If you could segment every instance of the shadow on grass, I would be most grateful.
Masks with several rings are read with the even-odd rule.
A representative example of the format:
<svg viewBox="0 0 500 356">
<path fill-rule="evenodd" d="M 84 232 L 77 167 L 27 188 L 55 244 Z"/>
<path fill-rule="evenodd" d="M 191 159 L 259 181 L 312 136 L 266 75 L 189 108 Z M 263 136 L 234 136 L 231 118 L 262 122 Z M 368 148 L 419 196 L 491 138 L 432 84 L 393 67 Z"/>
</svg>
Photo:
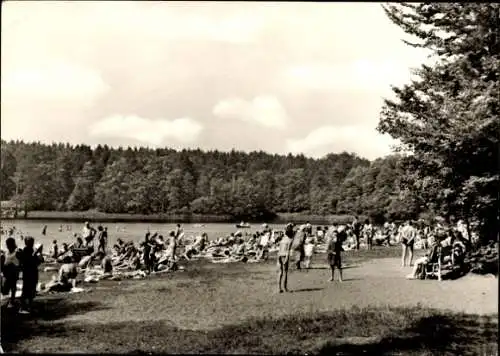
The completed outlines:
<svg viewBox="0 0 500 356">
<path fill-rule="evenodd" d="M 290 293 L 308 292 L 319 291 L 323 290 L 325 288 L 301 288 L 303 289 L 298 289 L 290 290 Z"/>
<path fill-rule="evenodd" d="M 23 345 L 23 349 L 15 351 L 74 352 L 80 349 L 90 353 L 103 352 L 146 354 L 174 353 L 247 354 L 340 354 L 344 355 L 365 354 L 447 354 L 452 355 L 485 354 L 497 354 L 497 316 L 482 316 L 450 313 L 437 310 L 416 307 L 412 308 L 355 308 L 327 313 L 303 313 L 280 319 L 270 318 L 248 320 L 241 324 L 227 326 L 213 330 L 190 330 L 180 329 L 165 321 L 147 321 L 111 323 L 106 324 L 70 323 L 45 330 L 53 339 L 40 338 L 40 329 L 28 336 L 33 339 Z"/>
<path fill-rule="evenodd" d="M 326 265 L 324 266 L 315 266 L 308 268 L 311 270 L 328 270 L 332 269 L 328 266 Z M 357 264 L 352 264 L 348 265 L 342 266 L 342 269 L 350 269 L 357 268 L 360 266 Z"/>
<path fill-rule="evenodd" d="M 19 341 L 31 338 L 37 336 L 51 336 L 52 334 L 64 331 L 64 327 L 49 323 L 69 316 L 77 314 L 82 314 L 92 310 L 102 310 L 100 303 L 94 302 L 72 302 L 66 297 L 41 297 L 34 300 L 33 312 L 29 315 L 18 314 L 17 309 L 7 309 L 5 305 L 1 307 L 1 336 L 2 346 L 6 352 L 14 350 Z"/>
<path fill-rule="evenodd" d="M 414 325 L 401 331 L 400 335 L 390 335 L 369 343 L 341 343 L 329 342 L 319 350 L 318 354 L 322 355 L 339 354 L 345 355 L 372 354 L 379 354 L 388 355 L 396 353 L 411 354 L 419 354 L 423 352 L 434 354 L 464 355 L 468 354 L 479 355 L 493 355 L 498 353 L 498 336 L 497 332 L 498 324 L 490 321 L 486 321 L 484 317 L 465 315 L 458 316 L 444 315 L 436 315 L 419 319 Z"/>
</svg>

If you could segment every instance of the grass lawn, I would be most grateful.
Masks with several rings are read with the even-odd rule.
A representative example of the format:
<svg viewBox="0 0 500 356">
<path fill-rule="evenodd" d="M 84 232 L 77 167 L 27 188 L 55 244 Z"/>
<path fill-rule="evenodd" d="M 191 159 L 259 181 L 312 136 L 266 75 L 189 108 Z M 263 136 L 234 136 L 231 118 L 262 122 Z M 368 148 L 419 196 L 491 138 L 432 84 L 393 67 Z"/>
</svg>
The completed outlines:
<svg viewBox="0 0 500 356">
<path fill-rule="evenodd" d="M 408 281 L 399 276 L 408 272 L 393 267 L 398 265 L 399 247 L 358 252 L 346 252 L 344 260 L 350 268 L 345 268 L 344 284 L 326 282 L 329 273 L 322 255 L 315 257 L 314 268 L 306 272 L 292 271 L 289 282 L 292 293 L 276 294 L 275 260 L 260 264 L 208 264 L 201 261 L 189 262 L 184 272 L 150 277 L 144 280 L 104 281 L 84 287 L 92 289 L 88 293 L 52 295 L 38 298 L 34 316 L 15 315 L 2 308 L 2 344 L 5 351 L 21 352 L 214 353 L 301 354 L 384 354 L 433 355 L 438 354 L 461 355 L 497 355 L 497 341 L 498 315 L 495 311 L 498 291 L 491 288 L 498 282 L 482 277 L 443 282 L 431 281 Z"/>
</svg>

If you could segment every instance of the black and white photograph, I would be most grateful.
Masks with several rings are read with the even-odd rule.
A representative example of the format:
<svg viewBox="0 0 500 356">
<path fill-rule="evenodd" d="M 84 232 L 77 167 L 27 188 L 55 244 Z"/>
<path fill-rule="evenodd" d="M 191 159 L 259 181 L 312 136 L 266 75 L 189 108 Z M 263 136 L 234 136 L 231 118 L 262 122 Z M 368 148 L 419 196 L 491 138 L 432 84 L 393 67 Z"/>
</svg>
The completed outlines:
<svg viewBox="0 0 500 356">
<path fill-rule="evenodd" d="M 500 203 L 500 3 L 185 1 L 10 1 L 2 1 L 1 22 L 0 211 L 1 353 L 340 355 L 498 355 L 498 295 Z"/>
</svg>

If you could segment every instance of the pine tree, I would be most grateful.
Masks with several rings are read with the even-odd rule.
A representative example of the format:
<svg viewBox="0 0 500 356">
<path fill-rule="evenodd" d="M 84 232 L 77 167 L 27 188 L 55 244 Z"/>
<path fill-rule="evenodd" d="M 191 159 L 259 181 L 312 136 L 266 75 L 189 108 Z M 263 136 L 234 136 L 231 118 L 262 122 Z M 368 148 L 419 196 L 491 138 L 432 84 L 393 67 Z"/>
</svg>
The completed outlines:
<svg viewBox="0 0 500 356">
<path fill-rule="evenodd" d="M 500 126 L 498 93 L 500 93 L 499 76 L 500 52 L 499 42 L 500 24 L 500 5 L 495 3 L 456 3 L 404 4 L 385 6 L 388 17 L 408 34 L 417 38 L 417 42 L 404 41 L 409 45 L 429 49 L 437 60 L 433 66 L 423 65 L 414 73 L 419 77 L 401 88 L 393 87 L 396 100 L 386 100 L 378 127 L 380 131 L 400 140 L 402 149 L 409 153 L 406 159 L 407 170 L 413 171 L 413 183 L 408 187 L 419 193 L 425 193 L 437 212 L 449 218 L 463 218 L 467 221 L 477 221 L 480 225 L 482 240 L 497 238 L 497 229 L 499 141 Z"/>
</svg>

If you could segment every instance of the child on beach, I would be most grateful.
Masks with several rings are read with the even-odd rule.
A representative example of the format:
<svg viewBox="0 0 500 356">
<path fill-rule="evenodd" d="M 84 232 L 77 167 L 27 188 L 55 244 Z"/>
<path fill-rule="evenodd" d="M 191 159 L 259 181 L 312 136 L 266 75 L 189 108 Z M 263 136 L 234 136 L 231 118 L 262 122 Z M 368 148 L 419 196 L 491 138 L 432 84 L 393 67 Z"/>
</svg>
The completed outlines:
<svg viewBox="0 0 500 356">
<path fill-rule="evenodd" d="M 314 251 L 314 249 L 316 241 L 315 236 L 311 235 L 306 238 L 305 242 L 304 251 L 304 264 L 306 269 L 310 268 L 311 261 Z"/>
<path fill-rule="evenodd" d="M 278 281 L 278 285 L 279 293 L 283 293 L 283 290 L 288 291 L 287 286 L 288 271 L 290 255 L 292 248 L 292 244 L 294 237 L 295 233 L 293 229 L 293 224 L 289 223 L 286 227 L 285 232 L 285 236 L 281 240 L 279 244 L 278 259 L 279 274 Z M 283 282 L 283 289 L 282 288 L 282 280 Z"/>
<path fill-rule="evenodd" d="M 16 243 L 14 238 L 10 237 L 6 239 L 7 252 L 3 257 L 2 255 L 1 267 L 4 279 L 4 286 L 3 294 L 8 295 L 10 292 L 10 299 L 7 307 L 10 308 L 14 307 L 15 303 L 15 297 L 17 286 L 17 282 L 19 278 L 20 267 L 21 259 L 20 252 L 17 248 Z"/>
<path fill-rule="evenodd" d="M 341 260 L 342 244 L 344 240 L 347 236 L 344 230 L 340 226 L 337 231 L 333 231 L 328 237 L 327 246 L 327 250 L 328 262 L 330 266 L 331 270 L 331 277 L 328 281 L 334 281 L 334 273 L 336 267 L 339 272 L 339 282 L 342 282 L 342 267 Z"/>
</svg>

